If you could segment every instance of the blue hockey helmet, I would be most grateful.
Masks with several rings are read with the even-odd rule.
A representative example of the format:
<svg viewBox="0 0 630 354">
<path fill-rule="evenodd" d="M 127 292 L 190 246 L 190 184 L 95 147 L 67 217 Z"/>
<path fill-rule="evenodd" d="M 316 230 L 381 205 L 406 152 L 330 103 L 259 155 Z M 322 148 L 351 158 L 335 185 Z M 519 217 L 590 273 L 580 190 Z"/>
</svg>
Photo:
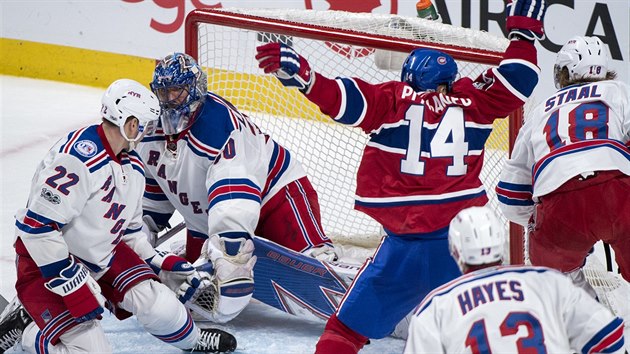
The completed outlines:
<svg viewBox="0 0 630 354">
<path fill-rule="evenodd" d="M 412 51 L 403 64 L 401 74 L 401 81 L 407 83 L 416 91 L 435 91 L 440 84 L 447 84 L 449 91 L 453 82 L 456 78 L 458 70 L 457 65 L 453 58 L 449 55 L 441 51 L 430 49 L 419 48 Z"/>
<path fill-rule="evenodd" d="M 155 69 L 153 79 L 150 85 L 152 90 L 159 99 L 162 110 L 161 121 L 165 134 L 169 135 L 178 133 L 186 129 L 192 124 L 194 113 L 204 101 L 207 90 L 207 75 L 198 64 L 193 57 L 184 53 L 173 52 L 160 60 Z"/>
</svg>

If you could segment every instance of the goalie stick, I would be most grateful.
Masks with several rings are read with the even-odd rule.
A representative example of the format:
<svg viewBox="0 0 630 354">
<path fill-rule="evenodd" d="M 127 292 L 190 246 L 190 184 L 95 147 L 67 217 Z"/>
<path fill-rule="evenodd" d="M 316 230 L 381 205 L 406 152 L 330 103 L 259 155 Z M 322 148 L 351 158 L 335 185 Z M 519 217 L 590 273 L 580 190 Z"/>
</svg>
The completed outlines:
<svg viewBox="0 0 630 354">
<path fill-rule="evenodd" d="M 164 232 L 163 234 L 158 236 L 154 246 L 156 248 L 162 244 L 170 239 L 181 231 L 185 229 L 185 221 L 184 223 L 183 221 L 178 224 Z"/>
</svg>

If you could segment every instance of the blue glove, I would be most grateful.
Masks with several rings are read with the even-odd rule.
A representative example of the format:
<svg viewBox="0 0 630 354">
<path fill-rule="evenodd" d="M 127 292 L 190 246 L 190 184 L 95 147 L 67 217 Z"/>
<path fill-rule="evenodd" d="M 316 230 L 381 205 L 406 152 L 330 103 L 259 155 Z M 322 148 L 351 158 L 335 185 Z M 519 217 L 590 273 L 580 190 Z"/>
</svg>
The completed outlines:
<svg viewBox="0 0 630 354">
<path fill-rule="evenodd" d="M 211 285 L 211 275 L 206 272 L 198 271 L 186 260 L 172 253 L 164 251 L 157 251 L 156 255 L 146 261 L 153 269 L 160 278 L 161 281 L 174 292 L 180 301 L 184 304 L 194 298 L 198 290 L 202 289 Z"/>
<path fill-rule="evenodd" d="M 547 8 L 546 0 L 514 0 L 507 5 L 506 10 L 507 19 L 506 26 L 508 33 L 508 39 L 524 39 L 532 41 L 536 39 L 543 40 L 545 36 L 543 25 L 544 16 Z"/>
<path fill-rule="evenodd" d="M 101 290 L 98 284 L 91 276 L 88 270 L 82 264 L 78 263 L 71 256 L 68 266 L 61 270 L 59 276 L 45 283 L 45 287 L 52 292 L 62 297 L 64 303 L 72 316 L 76 322 L 83 322 L 97 318 L 104 312 L 103 305 L 105 300 L 101 294 Z"/>
<path fill-rule="evenodd" d="M 287 45 L 280 43 L 268 43 L 257 48 L 256 58 L 259 62 L 259 66 L 266 73 L 271 73 L 276 76 L 283 85 L 287 87 L 296 87 L 303 93 L 308 94 L 314 81 L 314 75 L 306 59 L 297 53 L 294 49 Z"/>
</svg>

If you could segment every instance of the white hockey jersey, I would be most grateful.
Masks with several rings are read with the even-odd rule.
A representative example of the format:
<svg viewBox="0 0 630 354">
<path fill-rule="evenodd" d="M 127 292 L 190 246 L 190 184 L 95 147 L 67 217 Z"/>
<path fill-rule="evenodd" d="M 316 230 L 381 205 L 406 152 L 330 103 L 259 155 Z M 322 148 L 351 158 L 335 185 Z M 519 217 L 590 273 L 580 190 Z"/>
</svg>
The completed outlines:
<svg viewBox="0 0 630 354">
<path fill-rule="evenodd" d="M 630 142 L 630 87 L 622 82 L 609 80 L 565 87 L 539 105 L 527 118 L 518 135 L 512 155 L 503 170 L 496 190 L 502 211 L 507 218 L 522 225 L 526 225 L 534 209 L 534 203 L 537 197 L 543 196 L 555 190 L 570 179 L 580 174 L 595 171 L 618 170 L 630 176 L 630 151 L 627 146 Z"/>
<path fill-rule="evenodd" d="M 615 353 L 624 351 L 623 320 L 615 316 L 606 308 L 597 302 L 583 290 L 574 286 L 569 278 L 554 270 L 542 267 L 508 266 L 488 268 L 467 274 L 431 292 L 416 309 L 411 320 L 405 353 L 523 353 L 527 352 L 546 353 Z"/>
<path fill-rule="evenodd" d="M 142 232 L 142 194 L 144 190 L 144 168 L 138 156 L 134 151 L 115 156 L 106 139 L 101 125 L 93 125 L 71 132 L 54 145 L 39 165 L 33 178 L 27 207 L 16 212 L 16 247 L 18 254 L 28 253 L 39 267 L 44 277 L 56 276 L 60 270 L 58 266 L 66 264 L 69 254 L 76 256 L 94 273 L 107 269 L 110 264 L 115 246 L 122 241 L 127 243 L 144 259 L 151 257 L 155 252 Z"/>
<path fill-rule="evenodd" d="M 147 172 L 147 184 L 143 207 L 154 215 L 162 214 L 163 226 L 175 209 L 183 216 L 188 230 L 193 236 L 205 238 L 211 235 L 226 232 L 235 232 L 253 235 L 258 223 L 261 206 L 286 185 L 306 175 L 300 163 L 283 147 L 274 141 L 227 101 L 212 93 L 208 93 L 203 106 L 195 118 L 195 123 L 177 137 L 175 155 L 167 149 L 167 139 L 160 126 L 154 135 L 144 138 L 138 149 Z"/>
</svg>

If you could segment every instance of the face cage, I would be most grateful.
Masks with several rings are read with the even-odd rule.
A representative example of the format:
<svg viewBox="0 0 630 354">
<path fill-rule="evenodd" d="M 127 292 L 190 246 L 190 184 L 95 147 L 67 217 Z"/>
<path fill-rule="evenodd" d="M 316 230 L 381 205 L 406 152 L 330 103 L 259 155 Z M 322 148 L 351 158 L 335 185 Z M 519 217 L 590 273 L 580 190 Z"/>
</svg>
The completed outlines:
<svg viewBox="0 0 630 354">
<path fill-rule="evenodd" d="M 158 97 L 162 111 L 160 118 L 165 135 L 175 135 L 188 128 L 192 123 L 192 116 L 202 100 L 204 96 L 200 97 L 196 88 L 197 82 L 197 78 L 192 78 L 189 83 L 178 85 L 164 85 L 160 87 L 152 83 L 151 87 Z M 175 98 L 169 100 L 169 93 L 174 90 L 179 92 Z M 187 94 L 186 99 L 179 103 L 180 99 L 183 94 Z"/>
<path fill-rule="evenodd" d="M 190 85 L 186 84 L 180 85 L 166 86 L 158 88 L 154 88 L 153 90 L 156 94 L 162 108 L 177 108 L 181 105 L 185 104 L 187 100 L 190 95 L 189 88 Z M 168 99 L 172 96 L 172 93 L 176 93 L 172 99 Z M 182 99 L 183 95 L 186 95 L 184 99 Z"/>
<path fill-rule="evenodd" d="M 178 134 L 192 125 L 192 116 L 199 102 L 194 102 L 177 108 L 167 108 L 163 109 L 160 118 L 165 135 L 171 135 Z"/>
</svg>

